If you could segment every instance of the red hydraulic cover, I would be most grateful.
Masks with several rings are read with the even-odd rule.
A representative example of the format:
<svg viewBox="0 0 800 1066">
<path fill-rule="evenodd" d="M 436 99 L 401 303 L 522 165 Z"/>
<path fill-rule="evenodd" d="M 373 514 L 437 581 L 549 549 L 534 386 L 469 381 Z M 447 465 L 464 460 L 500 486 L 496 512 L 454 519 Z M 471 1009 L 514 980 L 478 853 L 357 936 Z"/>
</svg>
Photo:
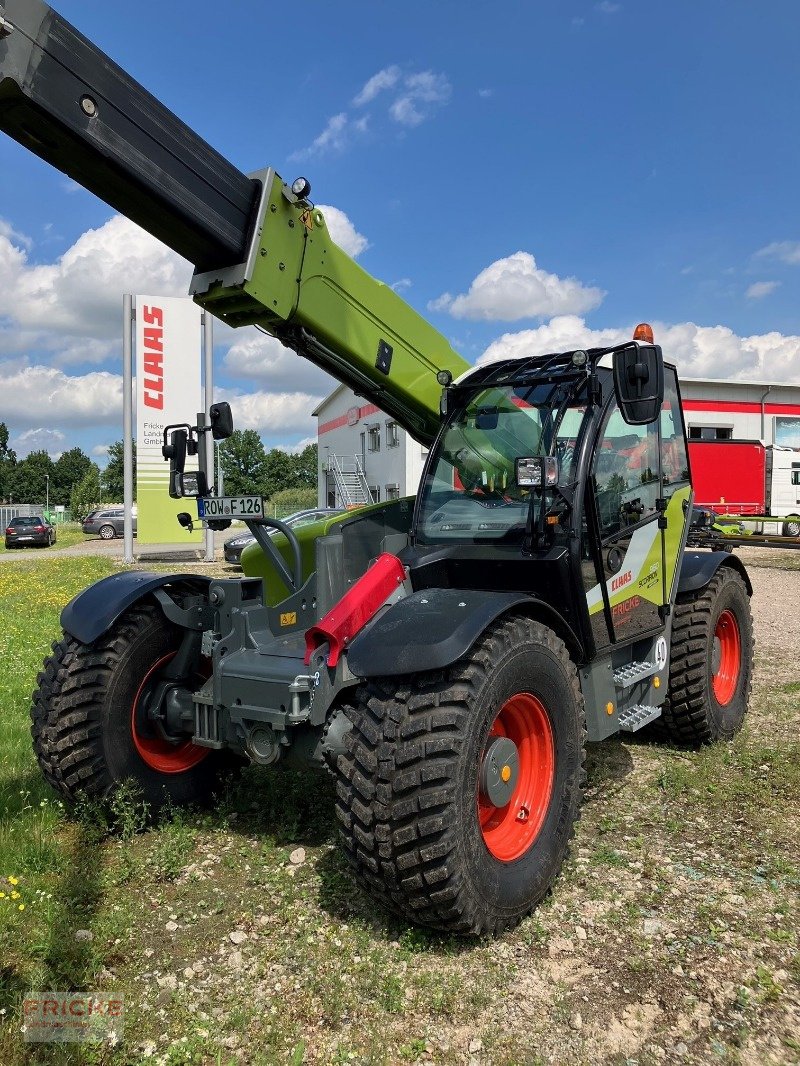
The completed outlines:
<svg viewBox="0 0 800 1066">
<path fill-rule="evenodd" d="M 384 552 L 376 561 L 319 623 L 309 628 L 305 633 L 306 644 L 305 665 L 309 665 L 314 650 L 326 641 L 329 645 L 328 666 L 335 667 L 344 649 L 405 579 L 405 570 L 396 556 Z"/>
<path fill-rule="evenodd" d="M 694 506 L 712 508 L 719 513 L 745 514 L 764 514 L 766 506 L 766 449 L 760 441 L 690 440 L 688 444 L 694 494 Z"/>
</svg>

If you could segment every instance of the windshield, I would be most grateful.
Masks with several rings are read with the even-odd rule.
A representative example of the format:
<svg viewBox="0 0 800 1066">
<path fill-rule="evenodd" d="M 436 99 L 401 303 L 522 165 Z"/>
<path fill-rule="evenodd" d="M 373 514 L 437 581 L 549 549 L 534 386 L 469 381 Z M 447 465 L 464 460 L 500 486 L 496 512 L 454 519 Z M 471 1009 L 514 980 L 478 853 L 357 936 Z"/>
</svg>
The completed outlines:
<svg viewBox="0 0 800 1066">
<path fill-rule="evenodd" d="M 555 455 L 559 461 L 559 484 L 566 485 L 573 480 L 577 443 L 586 408 L 584 390 L 576 400 L 574 382 L 546 384 L 493 387 L 474 393 L 454 415 L 437 447 L 423 489 L 416 535 L 420 542 L 499 540 L 514 543 L 525 535 L 532 490 L 516 483 L 516 458 Z"/>
</svg>

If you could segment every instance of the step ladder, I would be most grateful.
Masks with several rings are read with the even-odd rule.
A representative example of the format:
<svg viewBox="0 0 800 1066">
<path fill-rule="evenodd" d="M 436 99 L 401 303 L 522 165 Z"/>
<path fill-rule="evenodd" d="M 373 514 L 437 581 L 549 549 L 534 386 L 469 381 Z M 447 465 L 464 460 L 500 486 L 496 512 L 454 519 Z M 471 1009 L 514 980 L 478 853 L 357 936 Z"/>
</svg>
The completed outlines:
<svg viewBox="0 0 800 1066">
<path fill-rule="evenodd" d="M 621 731 L 636 732 L 656 719 L 662 714 L 662 707 L 636 704 L 623 709 L 619 712 L 618 723 Z"/>
</svg>

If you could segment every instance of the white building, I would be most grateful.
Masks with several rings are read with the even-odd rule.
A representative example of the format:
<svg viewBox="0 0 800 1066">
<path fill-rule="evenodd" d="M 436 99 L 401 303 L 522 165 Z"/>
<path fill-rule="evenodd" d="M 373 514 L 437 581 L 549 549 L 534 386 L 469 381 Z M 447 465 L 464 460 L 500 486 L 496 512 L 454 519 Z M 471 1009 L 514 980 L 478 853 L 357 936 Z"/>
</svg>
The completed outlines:
<svg viewBox="0 0 800 1066">
<path fill-rule="evenodd" d="M 359 398 L 346 386 L 341 385 L 312 412 L 318 419 L 318 506 L 323 507 L 344 507 L 416 494 L 427 450 L 414 440 L 391 418 L 374 405 Z"/>
<path fill-rule="evenodd" d="M 376 502 L 416 493 L 427 451 L 416 442 L 390 417 L 371 404 L 359 399 L 347 386 L 341 385 L 312 412 L 318 419 L 319 468 L 318 481 L 318 506 L 347 506 L 372 500 Z M 706 379 L 681 378 L 680 383 L 685 421 L 690 439 L 721 439 L 762 440 L 766 443 L 800 447 L 800 385 Z"/>
</svg>

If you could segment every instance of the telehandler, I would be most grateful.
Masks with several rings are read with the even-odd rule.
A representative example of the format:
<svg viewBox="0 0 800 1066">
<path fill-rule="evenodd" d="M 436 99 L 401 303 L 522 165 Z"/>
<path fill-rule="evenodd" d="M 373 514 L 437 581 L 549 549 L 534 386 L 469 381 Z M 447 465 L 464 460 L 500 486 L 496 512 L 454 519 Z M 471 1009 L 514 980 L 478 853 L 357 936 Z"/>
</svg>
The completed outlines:
<svg viewBox="0 0 800 1066">
<path fill-rule="evenodd" d="M 63 633 L 38 678 L 32 709 L 34 747 L 46 779 L 65 797 L 104 796 L 130 778 L 153 806 L 205 801 L 231 762 L 327 769 L 336 778 L 336 814 L 343 846 L 361 886 L 393 912 L 428 927 L 467 934 L 501 932 L 526 916 L 555 883 L 580 810 L 586 743 L 644 729 L 680 744 L 696 745 L 733 738 L 746 712 L 752 680 L 751 584 L 741 561 L 726 552 L 686 551 L 692 504 L 691 476 L 677 377 L 644 323 L 629 343 L 469 367 L 434 328 L 334 244 L 304 178 L 287 185 L 271 168 L 245 177 L 41 0 L 7 0 L 0 8 L 0 127 L 195 263 L 191 292 L 198 303 L 232 326 L 255 324 L 352 387 L 430 449 L 417 497 L 362 509 L 296 532 L 266 515 L 260 496 L 219 497 L 203 462 L 205 434 L 224 440 L 234 429 L 229 407 L 218 403 L 191 425 L 163 427 L 171 495 L 197 500 L 180 521 L 222 527 L 243 516 L 261 548 L 243 580 L 122 571 L 88 588 L 63 609 Z M 199 471 L 187 473 L 186 452 L 200 455 Z"/>
</svg>

